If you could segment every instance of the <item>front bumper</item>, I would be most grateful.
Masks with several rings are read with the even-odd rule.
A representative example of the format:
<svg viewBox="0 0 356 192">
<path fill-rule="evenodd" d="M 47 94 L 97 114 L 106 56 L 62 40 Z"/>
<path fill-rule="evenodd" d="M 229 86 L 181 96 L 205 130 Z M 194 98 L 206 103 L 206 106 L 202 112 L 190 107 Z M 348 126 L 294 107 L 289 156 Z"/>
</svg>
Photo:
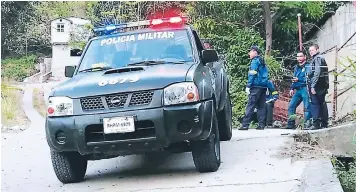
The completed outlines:
<svg viewBox="0 0 356 192">
<path fill-rule="evenodd" d="M 167 147 L 171 144 L 187 140 L 195 140 L 207 138 L 211 131 L 213 107 L 213 102 L 210 100 L 199 103 L 176 106 L 172 106 L 157 108 L 129 111 L 99 114 L 64 117 L 51 117 L 46 119 L 46 134 L 48 143 L 51 149 L 58 152 L 67 151 L 77 151 L 83 155 L 100 153 L 109 155 L 122 154 L 133 154 L 142 152 L 159 150 L 163 147 Z M 103 132 L 103 118 L 114 117 L 119 116 L 134 116 L 136 131 L 132 133 L 116 134 L 111 134 L 105 135 Z M 191 131 L 184 133 L 178 131 L 178 126 L 182 121 L 189 122 L 191 126 Z"/>
</svg>

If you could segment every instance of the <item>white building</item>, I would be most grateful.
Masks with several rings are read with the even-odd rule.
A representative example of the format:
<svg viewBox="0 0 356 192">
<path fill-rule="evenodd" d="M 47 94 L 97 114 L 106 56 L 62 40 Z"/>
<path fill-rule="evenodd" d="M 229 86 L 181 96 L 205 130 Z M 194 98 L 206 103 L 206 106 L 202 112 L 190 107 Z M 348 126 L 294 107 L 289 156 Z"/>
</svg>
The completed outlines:
<svg viewBox="0 0 356 192">
<path fill-rule="evenodd" d="M 87 41 L 90 35 L 90 31 L 86 27 L 86 25 L 92 23 L 88 20 L 72 17 L 67 18 L 58 18 L 51 21 L 51 32 L 52 54 L 52 62 L 51 66 L 52 76 L 58 78 L 64 77 L 64 72 L 65 66 L 70 65 L 77 65 L 80 58 L 77 54 L 79 50 L 75 47 L 69 45 L 70 41 L 74 41 L 81 40 Z"/>
</svg>

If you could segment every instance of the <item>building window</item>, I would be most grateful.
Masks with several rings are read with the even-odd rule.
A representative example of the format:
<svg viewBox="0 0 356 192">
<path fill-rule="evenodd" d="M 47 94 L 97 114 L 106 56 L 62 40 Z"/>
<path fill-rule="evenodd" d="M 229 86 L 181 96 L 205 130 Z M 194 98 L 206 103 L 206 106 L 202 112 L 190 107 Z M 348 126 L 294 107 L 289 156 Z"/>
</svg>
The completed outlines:
<svg viewBox="0 0 356 192">
<path fill-rule="evenodd" d="M 57 32 L 64 32 L 64 24 L 57 24 Z"/>
</svg>

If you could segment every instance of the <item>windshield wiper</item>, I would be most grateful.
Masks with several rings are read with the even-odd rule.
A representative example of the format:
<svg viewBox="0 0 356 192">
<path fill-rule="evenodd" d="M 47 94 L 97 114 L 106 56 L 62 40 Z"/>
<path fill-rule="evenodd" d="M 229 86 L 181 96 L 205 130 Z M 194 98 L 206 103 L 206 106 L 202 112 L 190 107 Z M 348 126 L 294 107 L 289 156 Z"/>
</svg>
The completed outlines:
<svg viewBox="0 0 356 192">
<path fill-rule="evenodd" d="M 184 64 L 184 61 L 179 61 L 173 62 L 175 61 L 171 61 L 157 60 L 159 61 L 154 60 L 150 60 L 148 61 L 144 61 L 132 63 L 131 63 L 126 66 L 141 65 L 153 65 L 164 64 L 169 63 L 180 64 Z"/>
<path fill-rule="evenodd" d="M 100 71 L 105 70 L 112 69 L 112 67 L 92 67 L 94 68 L 89 68 L 79 71 L 80 72 L 96 71 Z"/>
<path fill-rule="evenodd" d="M 127 64 L 127 66 L 142 65 L 150 65 L 163 64 L 166 62 L 164 61 L 160 61 L 150 60 L 148 61 L 142 61 L 133 63 Z"/>
</svg>

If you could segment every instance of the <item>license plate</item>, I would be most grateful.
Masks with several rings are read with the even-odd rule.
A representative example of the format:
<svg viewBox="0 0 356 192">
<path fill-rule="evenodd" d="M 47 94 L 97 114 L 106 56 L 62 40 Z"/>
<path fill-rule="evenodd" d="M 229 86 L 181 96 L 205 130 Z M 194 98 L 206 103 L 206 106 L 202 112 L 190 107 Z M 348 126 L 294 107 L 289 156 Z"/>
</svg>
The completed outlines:
<svg viewBox="0 0 356 192">
<path fill-rule="evenodd" d="M 104 118 L 103 120 L 104 134 L 123 133 L 129 132 L 133 132 L 135 131 L 134 118 L 129 116 L 127 117 L 122 117 Z"/>
</svg>

